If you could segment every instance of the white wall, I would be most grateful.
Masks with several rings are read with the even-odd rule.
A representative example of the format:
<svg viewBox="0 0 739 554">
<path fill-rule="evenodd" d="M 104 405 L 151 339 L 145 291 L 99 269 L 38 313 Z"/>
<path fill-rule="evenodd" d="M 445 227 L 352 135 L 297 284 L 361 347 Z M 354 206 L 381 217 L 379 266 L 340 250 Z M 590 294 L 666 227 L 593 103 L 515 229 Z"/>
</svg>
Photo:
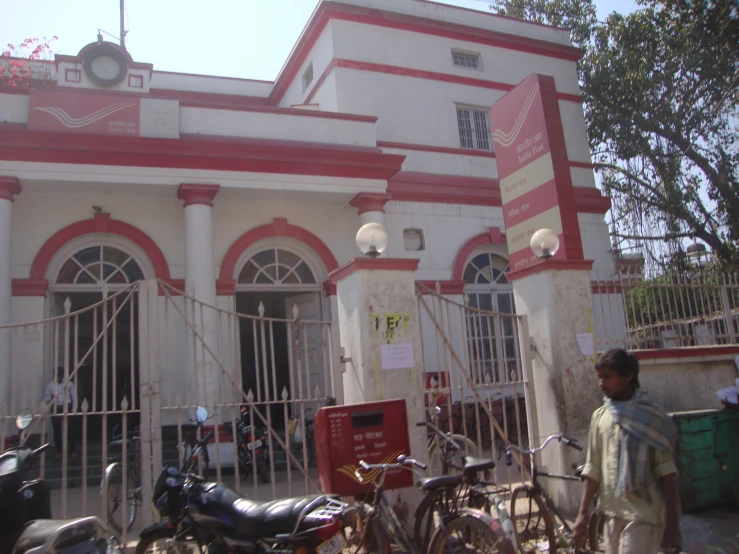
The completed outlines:
<svg viewBox="0 0 739 554">
<path fill-rule="evenodd" d="M 370 146 L 376 146 L 374 126 L 372 122 L 355 121 L 317 117 L 309 111 L 293 110 L 294 114 L 275 113 L 256 111 L 235 111 L 185 107 L 180 109 L 180 132 L 186 134 L 195 134 L 295 141 Z"/>
<path fill-rule="evenodd" d="M 319 110 L 326 111 L 338 112 L 338 102 L 335 71 L 331 71 L 323 82 L 322 84 L 314 82 L 313 87 L 319 86 L 318 90 L 310 101 L 310 104 L 318 104 Z M 321 76 L 314 78 L 317 79 Z"/>
<path fill-rule="evenodd" d="M 579 94 L 575 62 L 471 42 L 348 21 L 333 21 L 334 57 L 359 61 L 390 65 L 455 75 L 463 77 L 493 81 L 516 85 L 533 72 L 554 76 L 557 90 L 564 93 Z M 482 70 L 459 68 L 452 64 L 451 49 L 480 53 L 482 60 Z"/>
<path fill-rule="evenodd" d="M 20 94 L 0 94 L 0 122 L 19 123 L 28 123 L 29 101 L 29 96 Z"/>
<path fill-rule="evenodd" d="M 334 57 L 333 32 L 336 21 L 330 21 L 326 26 L 301 66 L 280 102 L 280 106 L 285 107 L 296 104 L 302 104 L 320 78 L 326 68 Z M 313 66 L 313 80 L 305 90 L 303 90 L 303 76 L 305 71 L 312 62 Z"/>
<path fill-rule="evenodd" d="M 272 82 L 211 76 L 176 73 L 161 71 L 153 71 L 150 84 L 151 88 L 186 91 L 248 96 L 267 97 L 271 91 L 273 86 Z"/>
</svg>

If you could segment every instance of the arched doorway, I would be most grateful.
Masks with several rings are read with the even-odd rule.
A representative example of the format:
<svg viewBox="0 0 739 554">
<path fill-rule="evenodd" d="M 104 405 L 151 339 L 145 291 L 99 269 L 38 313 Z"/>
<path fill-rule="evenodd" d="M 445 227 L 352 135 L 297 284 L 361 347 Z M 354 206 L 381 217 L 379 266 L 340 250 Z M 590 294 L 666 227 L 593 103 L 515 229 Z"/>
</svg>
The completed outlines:
<svg viewBox="0 0 739 554">
<path fill-rule="evenodd" d="M 479 381 L 505 382 L 506 378 L 501 373 L 501 368 L 509 374 L 516 374 L 518 366 L 518 351 L 516 341 L 516 331 L 513 317 L 489 317 L 472 311 L 467 323 L 468 349 L 472 367 Z M 504 274 L 509 270 L 508 261 L 500 255 L 490 250 L 475 253 L 463 270 L 464 292 L 470 306 L 484 311 L 505 314 L 515 314 L 515 309 L 512 286 Z"/>
<path fill-rule="evenodd" d="M 245 391 L 251 390 L 259 402 L 281 401 L 284 390 L 291 401 L 328 396 L 325 372 L 323 325 L 317 324 L 293 325 L 287 322 L 297 316 L 300 320 L 317 322 L 323 320 L 323 288 L 321 284 L 326 272 L 317 255 L 299 241 L 285 237 L 276 237 L 259 241 L 247 249 L 241 256 L 235 267 L 235 306 L 238 313 L 262 317 L 265 319 L 241 319 L 240 336 L 243 387 Z M 278 403 L 271 408 L 273 425 L 279 429 L 284 425 L 284 410 Z M 311 403 L 310 410 L 318 408 Z"/>
<path fill-rule="evenodd" d="M 127 293 L 132 285 L 142 279 L 153 277 L 154 271 L 146 255 L 134 244 L 122 238 L 105 237 L 94 234 L 80 237 L 69 242 L 54 255 L 48 267 L 49 293 L 49 312 L 52 317 L 62 316 L 69 312 L 71 316 L 60 319 L 49 334 L 48 365 L 51 380 L 55 368 L 67 366 L 70 374 L 78 367 L 74 380 L 80 407 L 86 402 L 90 415 L 88 441 L 102 440 L 103 419 L 107 421 L 107 440 L 111 439 L 116 427 L 121 423 L 120 415 L 110 412 L 120 412 L 123 398 L 127 398 L 131 430 L 138 423 L 139 397 L 138 366 L 138 326 L 137 295 Z"/>
</svg>

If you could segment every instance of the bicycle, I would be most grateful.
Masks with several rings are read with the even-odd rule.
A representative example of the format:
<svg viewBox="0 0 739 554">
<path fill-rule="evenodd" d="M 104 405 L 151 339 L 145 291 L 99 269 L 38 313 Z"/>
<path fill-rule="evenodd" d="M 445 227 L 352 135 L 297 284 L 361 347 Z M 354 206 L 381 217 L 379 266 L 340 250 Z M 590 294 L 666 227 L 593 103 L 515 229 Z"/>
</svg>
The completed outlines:
<svg viewBox="0 0 739 554">
<path fill-rule="evenodd" d="M 368 464 L 363 460 L 359 462 L 360 468 L 355 471 L 355 475 L 360 482 L 364 481 L 363 473 L 367 473 L 373 480 L 375 490 L 371 504 L 360 502 L 348 510 L 347 519 L 354 515 L 352 530 L 360 532 L 358 538 L 354 533 L 346 539 L 350 547 L 358 547 L 352 553 L 367 552 L 374 550 L 384 554 L 394 551 L 391 547 L 398 547 L 405 554 L 437 554 L 471 552 L 504 552 L 508 554 L 514 552 L 507 541 L 500 539 L 496 531 L 497 523 L 492 517 L 482 511 L 470 508 L 454 509 L 449 501 L 449 494 L 457 488 L 462 478 L 461 474 L 423 478 L 416 484 L 427 496 L 433 498 L 433 509 L 439 516 L 438 526 L 434 531 L 427 549 L 421 551 L 407 534 L 384 493 L 384 483 L 387 472 L 394 469 L 411 470 L 415 468 L 426 470 L 428 466 L 402 454 L 395 463 L 381 464 Z"/>
<path fill-rule="evenodd" d="M 498 487 L 495 483 L 483 481 L 479 479 L 480 472 L 486 474 L 495 467 L 495 462 L 490 459 L 479 459 L 468 456 L 462 456 L 459 465 L 454 463 L 454 459 L 462 447 L 449 435 L 445 433 L 437 426 L 429 422 L 419 422 L 416 426 L 427 426 L 448 445 L 448 451 L 456 453 L 446 461 L 448 466 L 461 472 L 459 479 L 459 484 L 453 503 L 456 508 L 469 507 L 482 510 L 492 515 L 494 509 L 498 521 L 504 533 L 511 543 L 514 549 L 517 549 L 517 538 L 508 517 L 504 498 L 501 494 L 510 492 L 507 487 Z M 429 544 L 430 531 L 435 521 L 433 498 L 426 495 L 415 511 L 414 540 L 424 552 Z"/>
<path fill-rule="evenodd" d="M 308 467 L 315 466 L 316 460 L 313 424 L 313 420 L 307 418 L 307 413 L 313 410 L 310 408 L 305 408 L 305 428 L 300 424 L 300 416 L 296 415 L 288 419 L 288 432 L 290 447 L 292 453 L 298 461 L 303 461 L 303 431 L 305 435 L 305 442 L 307 450 Z"/>
<path fill-rule="evenodd" d="M 132 528 L 139 507 L 143 502 L 142 491 L 139 429 L 136 428 L 130 438 L 126 439 L 127 449 L 126 465 L 127 469 L 126 489 L 125 493 L 128 518 L 125 523 L 127 531 Z M 123 464 L 121 459 L 114 457 L 115 461 L 107 466 L 101 485 L 101 495 L 104 496 L 107 489 L 106 510 L 107 523 L 118 533 L 122 533 L 125 515 L 119 512 L 119 507 L 122 513 L 123 501 Z M 114 439 L 108 444 L 111 449 L 122 448 L 124 440 L 120 429 L 117 425 L 113 430 Z"/>
<path fill-rule="evenodd" d="M 570 547 L 573 530 L 566 520 L 560 513 L 549 496 L 539 482 L 539 477 L 579 482 L 581 480 L 582 466 L 577 470 L 575 475 L 564 475 L 541 472 L 537 469 L 533 455 L 542 451 L 550 443 L 555 440 L 581 452 L 583 448 L 575 440 L 562 435 L 550 435 L 540 447 L 526 450 L 510 444 L 506 449 L 506 465 L 512 465 L 511 450 L 515 450 L 525 456 L 528 455 L 530 461 L 531 483 L 519 486 L 512 492 L 510 504 L 510 517 L 515 524 L 520 550 L 525 554 L 544 552 L 555 554 L 560 546 Z M 602 531 L 602 522 L 598 513 L 594 511 L 590 518 L 588 535 L 590 548 L 593 552 L 598 548 L 600 535 Z M 556 528 L 563 529 L 565 533 L 555 534 L 553 515 L 559 522 Z M 577 549 L 581 552 L 587 552 L 583 549 Z"/>
<path fill-rule="evenodd" d="M 453 433 L 449 435 L 440 430 L 440 427 L 446 427 L 447 418 L 444 423 L 438 426 L 431 422 L 419 422 L 417 426 L 423 426 L 428 424 L 439 431 L 429 430 L 428 435 L 428 442 L 427 446 L 429 454 L 429 460 L 434 474 L 447 475 L 452 468 L 456 467 L 451 462 L 453 458 L 461 453 L 463 455 L 476 456 L 478 452 L 477 445 L 471 440 L 463 434 Z M 437 406 L 434 411 L 437 421 L 442 410 Z M 440 442 L 438 432 L 444 440 Z M 439 463 L 438 468 L 436 465 L 437 457 Z"/>
</svg>

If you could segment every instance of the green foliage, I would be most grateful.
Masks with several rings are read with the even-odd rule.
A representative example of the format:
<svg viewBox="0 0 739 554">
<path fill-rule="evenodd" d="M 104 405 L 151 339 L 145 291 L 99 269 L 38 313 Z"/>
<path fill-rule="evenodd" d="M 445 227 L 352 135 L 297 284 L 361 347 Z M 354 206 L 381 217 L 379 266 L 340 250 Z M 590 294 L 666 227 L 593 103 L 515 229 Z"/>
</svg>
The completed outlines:
<svg viewBox="0 0 739 554">
<path fill-rule="evenodd" d="M 682 252 L 687 239 L 702 239 L 723 264 L 736 263 L 739 240 L 739 78 L 739 7 L 736 0 L 665 0 L 645 2 L 642 8 L 627 16 L 612 12 L 605 22 L 596 22 L 592 0 L 496 0 L 497 13 L 549 24 L 572 27 L 572 42 L 586 50 L 579 69 L 591 147 L 603 187 L 612 200 L 612 232 L 617 239 L 641 246 L 653 258 Z"/>
</svg>

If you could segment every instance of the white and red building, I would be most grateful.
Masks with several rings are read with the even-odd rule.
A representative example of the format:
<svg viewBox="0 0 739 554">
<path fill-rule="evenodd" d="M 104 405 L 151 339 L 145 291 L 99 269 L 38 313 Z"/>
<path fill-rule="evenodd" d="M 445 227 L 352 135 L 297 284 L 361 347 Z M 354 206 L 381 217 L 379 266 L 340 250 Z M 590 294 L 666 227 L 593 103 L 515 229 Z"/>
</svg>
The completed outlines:
<svg viewBox="0 0 739 554">
<path fill-rule="evenodd" d="M 469 294 L 474 306 L 505 311 L 514 310 L 511 284 L 505 275 L 509 257 L 489 115 L 491 105 L 533 72 L 553 77 L 574 201 L 562 206 L 562 221 L 576 222 L 583 255 L 599 271 L 613 270 L 605 213 L 611 204 L 596 188 L 575 64 L 583 53 L 570 44 L 569 31 L 420 0 L 321 0 L 275 82 L 167 72 L 135 59 L 115 45 L 92 43 L 75 55 L 59 55 L 47 65 L 50 86 L 0 91 L 0 324 L 34 321 L 63 313 L 64 299 L 71 298 L 73 311 L 100 299 L 102 293 L 143 278 L 159 278 L 207 303 L 254 313 L 262 301 L 268 317 L 289 318 L 287 306 L 297 304 L 316 320 L 336 317 L 328 274 L 359 254 L 354 238 L 359 227 L 368 220 L 382 223 L 390 234 L 386 257 L 419 259 L 415 280 L 440 284 L 443 294 Z M 25 353 L 48 380 L 55 364 L 40 340 Z M 1 364 L 10 364 L 10 337 L 0 344 Z"/>
</svg>

